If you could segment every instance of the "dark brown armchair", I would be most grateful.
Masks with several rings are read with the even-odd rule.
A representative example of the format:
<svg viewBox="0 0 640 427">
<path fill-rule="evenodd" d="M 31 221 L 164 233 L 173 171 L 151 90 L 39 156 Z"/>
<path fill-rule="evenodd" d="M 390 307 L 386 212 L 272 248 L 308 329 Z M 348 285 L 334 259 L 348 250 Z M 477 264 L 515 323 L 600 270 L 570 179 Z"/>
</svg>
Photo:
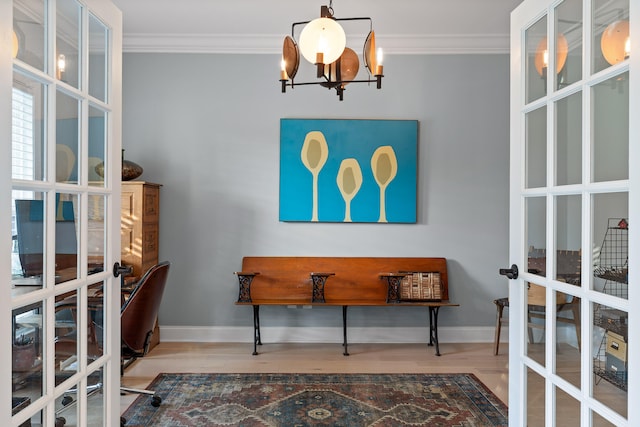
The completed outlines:
<svg viewBox="0 0 640 427">
<path fill-rule="evenodd" d="M 124 369 L 139 357 L 146 355 L 149 350 L 150 343 L 167 279 L 170 266 L 169 262 L 165 261 L 156 265 L 149 269 L 134 287 L 132 293 L 121 307 L 121 331 L 122 353 L 121 373 L 124 373 Z"/>
</svg>

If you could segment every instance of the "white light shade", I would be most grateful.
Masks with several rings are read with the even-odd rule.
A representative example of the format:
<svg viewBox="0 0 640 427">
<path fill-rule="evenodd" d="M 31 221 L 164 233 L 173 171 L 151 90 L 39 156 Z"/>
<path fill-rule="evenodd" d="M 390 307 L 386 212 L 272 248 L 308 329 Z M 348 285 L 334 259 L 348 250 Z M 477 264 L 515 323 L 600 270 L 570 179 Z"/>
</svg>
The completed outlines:
<svg viewBox="0 0 640 427">
<path fill-rule="evenodd" d="M 15 31 L 13 31 L 12 40 L 12 58 L 16 58 L 19 50 L 19 41 L 17 35 Z"/>
<path fill-rule="evenodd" d="M 601 47 L 604 58 L 609 64 L 614 65 L 622 61 L 628 57 L 630 53 L 629 32 L 629 20 L 620 20 L 614 22 L 607 27 L 603 33 L 601 39 Z"/>
<path fill-rule="evenodd" d="M 317 18 L 307 24 L 300 33 L 299 42 L 300 51 L 306 60 L 315 65 L 318 52 L 322 53 L 323 63 L 330 64 L 336 61 L 342 54 L 346 45 L 346 36 L 344 30 L 335 20 L 328 18 Z"/>
</svg>

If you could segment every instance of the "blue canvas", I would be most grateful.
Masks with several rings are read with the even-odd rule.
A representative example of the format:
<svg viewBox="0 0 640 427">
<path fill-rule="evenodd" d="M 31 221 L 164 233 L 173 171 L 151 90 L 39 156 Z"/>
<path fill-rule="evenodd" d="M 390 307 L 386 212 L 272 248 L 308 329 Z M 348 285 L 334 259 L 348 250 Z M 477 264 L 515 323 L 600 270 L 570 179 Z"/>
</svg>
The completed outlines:
<svg viewBox="0 0 640 427">
<path fill-rule="evenodd" d="M 412 120 L 342 120 L 320 119 L 281 119 L 280 152 L 280 221 L 399 223 L 416 223 L 418 121 Z"/>
</svg>

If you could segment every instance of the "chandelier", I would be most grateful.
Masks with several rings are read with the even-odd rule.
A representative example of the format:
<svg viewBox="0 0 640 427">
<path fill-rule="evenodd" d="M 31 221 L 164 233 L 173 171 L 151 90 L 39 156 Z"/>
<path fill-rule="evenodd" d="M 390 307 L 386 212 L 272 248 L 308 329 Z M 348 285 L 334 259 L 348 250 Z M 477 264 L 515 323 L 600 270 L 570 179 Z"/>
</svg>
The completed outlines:
<svg viewBox="0 0 640 427">
<path fill-rule="evenodd" d="M 346 84 L 357 83 L 376 83 L 376 89 L 381 88 L 383 74 L 382 57 L 382 49 L 376 50 L 375 41 L 375 34 L 372 28 L 372 21 L 370 17 L 347 18 L 335 18 L 331 0 L 329 6 L 321 6 L 320 18 L 309 21 L 292 23 L 291 36 L 286 36 L 283 45 L 280 79 L 283 94 L 288 86 L 293 87 L 303 85 L 319 85 L 334 90 L 342 102 Z M 339 22 L 344 21 L 368 21 L 369 32 L 364 42 L 363 53 L 364 64 L 369 78 L 356 80 L 359 69 L 359 62 L 358 55 L 350 48 L 346 46 L 346 34 Z M 309 62 L 316 67 L 316 80 L 305 82 L 294 82 L 300 63 L 300 53 Z M 295 37 L 296 27 L 304 25 L 300 33 L 297 43 Z"/>
</svg>

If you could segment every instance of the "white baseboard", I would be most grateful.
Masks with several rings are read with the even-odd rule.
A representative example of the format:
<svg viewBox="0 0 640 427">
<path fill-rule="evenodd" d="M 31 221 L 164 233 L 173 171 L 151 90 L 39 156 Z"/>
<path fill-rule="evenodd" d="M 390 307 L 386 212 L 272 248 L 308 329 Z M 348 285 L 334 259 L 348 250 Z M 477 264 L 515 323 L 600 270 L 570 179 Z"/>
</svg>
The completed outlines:
<svg viewBox="0 0 640 427">
<path fill-rule="evenodd" d="M 208 327 L 160 325 L 160 342 L 236 342 L 249 343 L 253 342 L 253 327 Z M 263 342 L 304 343 L 342 343 L 343 331 L 341 327 L 261 327 L 261 337 Z M 429 338 L 427 327 L 396 328 L 390 327 L 349 327 L 348 332 L 348 343 L 426 343 Z M 439 343 L 476 343 L 493 342 L 494 336 L 494 327 L 439 327 L 438 332 Z M 508 329 L 504 328 L 500 341 L 507 341 Z"/>
</svg>

